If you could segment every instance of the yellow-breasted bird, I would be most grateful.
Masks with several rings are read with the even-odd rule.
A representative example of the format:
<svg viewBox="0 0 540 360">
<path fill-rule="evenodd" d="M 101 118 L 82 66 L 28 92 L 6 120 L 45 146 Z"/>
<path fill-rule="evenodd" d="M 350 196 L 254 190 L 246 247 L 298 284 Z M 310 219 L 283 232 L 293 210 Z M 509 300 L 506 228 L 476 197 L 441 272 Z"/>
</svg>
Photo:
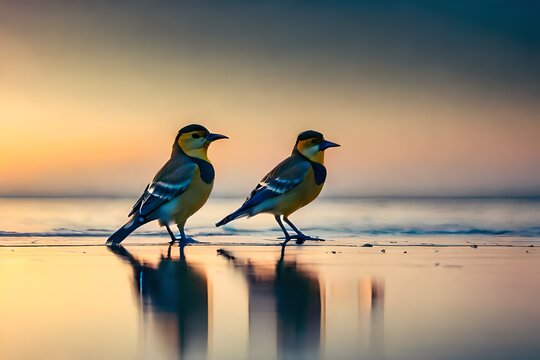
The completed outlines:
<svg viewBox="0 0 540 360">
<path fill-rule="evenodd" d="M 325 140 L 321 133 L 311 130 L 299 133 L 291 156 L 280 163 L 262 179 L 239 209 L 227 216 L 215 225 L 219 227 L 241 217 L 250 217 L 262 213 L 269 213 L 274 215 L 285 236 L 284 246 L 291 239 L 296 239 L 299 245 L 306 240 L 323 240 L 305 235 L 288 219 L 289 215 L 314 200 L 320 193 L 324 184 L 327 172 L 324 166 L 324 151 L 331 147 L 337 147 L 341 145 Z M 296 235 L 289 235 L 280 217 L 292 228 Z"/>
<path fill-rule="evenodd" d="M 161 226 L 165 226 L 171 238 L 171 243 L 177 240 L 169 225 L 175 223 L 178 227 L 180 234 L 180 245 L 194 241 L 191 237 L 185 236 L 184 227 L 187 219 L 201 208 L 207 200 L 212 190 L 215 173 L 214 169 L 207 156 L 208 146 L 214 141 L 220 139 L 229 139 L 224 135 L 210 133 L 205 127 L 195 124 L 183 127 L 177 134 L 172 149 L 171 157 L 147 186 L 143 194 L 135 204 L 129 214 L 130 220 L 107 239 L 107 245 L 114 245 L 118 244 L 137 228 L 151 221 L 158 220 Z"/>
</svg>

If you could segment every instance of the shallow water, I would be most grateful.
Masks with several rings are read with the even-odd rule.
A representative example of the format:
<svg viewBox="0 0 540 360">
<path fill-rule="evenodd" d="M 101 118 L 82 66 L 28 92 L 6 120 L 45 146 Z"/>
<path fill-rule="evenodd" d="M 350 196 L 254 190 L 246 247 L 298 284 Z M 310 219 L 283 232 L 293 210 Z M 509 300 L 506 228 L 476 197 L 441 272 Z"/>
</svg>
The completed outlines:
<svg viewBox="0 0 540 360">
<path fill-rule="evenodd" d="M 430 243 L 453 245 L 474 243 L 481 244 L 527 245 L 536 243 L 540 237 L 540 198 L 525 199 L 515 198 L 431 198 L 418 199 L 382 198 L 354 198 L 350 199 L 321 199 L 294 214 L 291 218 L 304 232 L 331 240 L 336 239 L 348 239 L 347 243 L 412 244 L 425 244 L 428 238 Z M 15 240 L 20 243 L 61 243 L 67 238 L 87 238 L 86 243 L 100 243 L 125 221 L 134 199 L 7 199 L 0 199 L 0 238 L 3 244 Z M 232 236 L 241 235 L 255 238 L 271 240 L 282 235 L 271 215 L 262 215 L 249 219 L 240 219 L 221 228 L 215 228 L 213 224 L 240 205 L 243 199 L 219 199 L 211 199 L 206 206 L 188 221 L 187 232 L 203 241 L 211 241 L 213 236 Z M 157 240 L 167 234 L 155 224 L 147 224 L 136 232 L 127 242 L 138 242 L 136 235 Z"/>
<path fill-rule="evenodd" d="M 454 359 L 458 358 L 497 359 L 534 358 L 539 352 L 540 314 L 537 303 L 540 293 L 540 253 L 535 249 L 499 247 L 470 248 L 392 247 L 382 254 L 379 248 L 336 247 L 289 247 L 282 258 L 279 247 L 257 246 L 227 246 L 225 255 L 218 255 L 216 246 L 188 246 L 182 256 L 177 246 L 168 255 L 167 246 L 132 246 L 111 251 L 104 247 L 0 247 L 0 352 L 2 359 L 278 359 Z"/>
<path fill-rule="evenodd" d="M 326 237 L 328 241 L 289 246 L 281 253 L 279 230 L 269 215 L 239 221 L 224 229 L 217 229 L 211 225 L 240 203 L 242 199 L 214 199 L 188 223 L 188 231 L 202 242 L 185 248 L 183 254 L 177 246 L 168 248 L 166 233 L 151 223 L 123 243 L 126 247 L 112 250 L 102 246 L 107 236 L 125 220 L 132 201 L 127 199 L 0 199 L 0 359 L 319 359 L 500 359 L 535 358 L 540 351 L 540 314 L 537 304 L 540 293 L 540 257 L 539 246 L 540 201 L 531 199 L 361 199 L 340 200 L 322 199 L 291 217 L 307 233 Z"/>
</svg>

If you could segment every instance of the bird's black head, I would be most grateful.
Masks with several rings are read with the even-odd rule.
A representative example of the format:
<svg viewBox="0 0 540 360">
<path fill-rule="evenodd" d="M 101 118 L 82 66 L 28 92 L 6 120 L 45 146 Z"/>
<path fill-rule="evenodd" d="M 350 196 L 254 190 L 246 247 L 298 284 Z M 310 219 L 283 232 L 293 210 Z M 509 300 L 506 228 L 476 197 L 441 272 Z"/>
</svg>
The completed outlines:
<svg viewBox="0 0 540 360">
<path fill-rule="evenodd" d="M 216 140 L 229 138 L 225 135 L 210 133 L 206 127 L 196 124 L 191 124 L 180 129 L 175 139 L 175 143 L 173 145 L 173 154 L 180 150 L 184 153 L 190 156 L 200 158 L 208 161 L 207 154 L 207 150 L 210 143 Z"/>
<path fill-rule="evenodd" d="M 181 128 L 178 133 L 177 138 L 184 134 L 196 132 L 199 132 L 206 135 L 210 133 L 207 128 L 201 125 L 197 124 L 191 124 Z"/>
<path fill-rule="evenodd" d="M 307 130 L 300 133 L 297 138 L 297 143 L 300 141 L 302 141 L 310 139 L 317 139 L 321 141 L 324 139 L 323 134 L 319 132 L 312 130 Z"/>
<path fill-rule="evenodd" d="M 312 130 L 308 130 L 300 133 L 297 138 L 293 152 L 293 154 L 300 154 L 312 161 L 317 162 L 322 164 L 324 161 L 324 150 L 325 150 L 331 147 L 338 147 L 341 145 L 325 140 L 323 134 L 319 132 Z"/>
</svg>

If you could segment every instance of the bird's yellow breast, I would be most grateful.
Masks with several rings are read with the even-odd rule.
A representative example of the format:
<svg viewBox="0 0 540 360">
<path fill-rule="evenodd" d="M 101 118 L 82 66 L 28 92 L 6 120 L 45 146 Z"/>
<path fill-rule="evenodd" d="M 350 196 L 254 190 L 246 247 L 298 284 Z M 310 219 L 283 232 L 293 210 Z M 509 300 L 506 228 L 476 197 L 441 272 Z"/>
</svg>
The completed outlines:
<svg viewBox="0 0 540 360">
<path fill-rule="evenodd" d="M 318 197 L 323 187 L 324 184 L 316 185 L 314 173 L 312 168 L 310 168 L 307 175 L 304 180 L 304 181 L 288 192 L 276 199 L 276 203 L 272 213 L 288 216 L 300 208 L 308 204 Z"/>
<path fill-rule="evenodd" d="M 183 226 L 187 219 L 201 208 L 205 204 L 208 199 L 213 187 L 213 182 L 209 183 L 205 183 L 201 178 L 199 169 L 197 168 L 194 175 L 194 178 L 188 189 L 181 194 L 177 199 L 175 208 L 172 217 L 177 224 Z"/>
</svg>

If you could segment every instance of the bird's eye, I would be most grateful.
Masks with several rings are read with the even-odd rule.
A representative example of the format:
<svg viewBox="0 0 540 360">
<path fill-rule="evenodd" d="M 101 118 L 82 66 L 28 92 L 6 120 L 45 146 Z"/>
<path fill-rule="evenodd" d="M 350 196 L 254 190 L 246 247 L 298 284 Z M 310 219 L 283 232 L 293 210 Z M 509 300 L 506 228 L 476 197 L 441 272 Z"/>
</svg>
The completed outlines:
<svg viewBox="0 0 540 360">
<path fill-rule="evenodd" d="M 199 134 L 195 133 L 191 135 L 193 136 L 192 137 L 196 139 L 201 137 Z"/>
</svg>

